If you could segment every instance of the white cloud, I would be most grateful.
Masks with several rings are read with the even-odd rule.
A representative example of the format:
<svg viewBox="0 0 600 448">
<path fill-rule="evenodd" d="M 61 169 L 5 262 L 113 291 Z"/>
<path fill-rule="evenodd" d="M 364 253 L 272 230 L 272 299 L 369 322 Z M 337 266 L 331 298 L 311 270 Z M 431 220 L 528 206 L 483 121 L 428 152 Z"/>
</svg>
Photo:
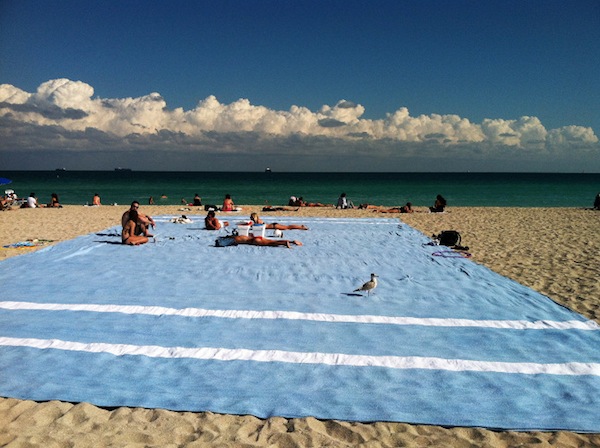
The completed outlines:
<svg viewBox="0 0 600 448">
<path fill-rule="evenodd" d="M 346 143 L 346 147 L 356 149 L 361 142 L 372 151 L 380 151 L 384 153 L 405 151 L 408 146 L 413 153 L 442 147 L 446 150 L 467 151 L 476 146 L 493 153 L 495 147 L 541 151 L 584 147 L 598 150 L 598 138 L 591 128 L 576 126 L 547 130 L 537 117 L 524 117 L 515 120 L 486 119 L 478 125 L 456 115 L 443 115 L 435 114 L 412 117 L 406 107 L 402 107 L 381 119 L 364 119 L 364 106 L 343 99 L 333 106 L 323 105 L 316 113 L 302 106 L 293 105 L 288 111 L 274 110 L 252 104 L 245 98 L 223 105 L 213 96 L 207 97 L 190 110 L 168 109 L 166 101 L 157 92 L 136 98 L 95 98 L 93 87 L 83 82 L 64 79 L 55 79 L 41 84 L 35 93 L 29 93 L 9 84 L 0 85 L 0 118 L 2 122 L 0 133 L 13 146 L 35 140 L 37 146 L 43 146 L 44 134 L 48 139 L 47 146 L 55 147 L 61 143 L 73 147 L 92 147 L 101 141 L 122 142 L 123 147 L 139 141 L 148 143 L 159 140 L 164 147 L 182 145 L 187 149 L 202 146 L 203 142 L 216 139 L 216 135 L 229 136 L 217 138 L 228 151 L 235 151 L 236 145 L 245 152 L 243 133 L 253 142 L 261 140 L 262 144 L 256 144 L 255 152 L 270 146 L 263 143 L 274 139 L 283 149 L 293 145 L 281 143 L 296 141 L 296 146 L 306 148 L 309 140 L 324 146 L 323 139 L 329 139 L 331 145 Z M 28 128 L 28 138 L 23 137 L 23 127 Z M 298 139 L 305 139 L 304 144 L 298 145 Z"/>
</svg>

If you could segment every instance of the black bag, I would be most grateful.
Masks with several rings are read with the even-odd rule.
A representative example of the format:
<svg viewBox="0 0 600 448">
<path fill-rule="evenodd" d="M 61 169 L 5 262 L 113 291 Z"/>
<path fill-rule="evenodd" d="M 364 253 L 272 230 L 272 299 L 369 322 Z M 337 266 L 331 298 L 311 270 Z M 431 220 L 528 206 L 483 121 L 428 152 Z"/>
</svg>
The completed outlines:
<svg viewBox="0 0 600 448">
<path fill-rule="evenodd" d="M 223 237 L 218 237 L 215 241 L 215 246 L 218 247 L 225 247 L 229 246 L 238 245 L 237 244 L 234 238 L 230 236 L 221 236 Z"/>
<path fill-rule="evenodd" d="M 441 232 L 437 237 L 440 245 L 448 246 L 451 247 L 460 245 L 461 240 L 461 236 L 459 232 L 452 230 L 447 230 Z"/>
</svg>

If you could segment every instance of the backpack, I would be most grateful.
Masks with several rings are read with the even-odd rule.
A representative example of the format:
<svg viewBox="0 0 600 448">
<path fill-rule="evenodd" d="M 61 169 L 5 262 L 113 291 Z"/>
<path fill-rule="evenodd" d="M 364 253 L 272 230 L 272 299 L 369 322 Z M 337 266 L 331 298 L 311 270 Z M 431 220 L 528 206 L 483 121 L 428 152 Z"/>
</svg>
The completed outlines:
<svg viewBox="0 0 600 448">
<path fill-rule="evenodd" d="M 461 236 L 459 232 L 454 230 L 447 230 L 442 232 L 435 238 L 439 240 L 439 244 L 442 245 L 451 247 L 460 245 L 461 240 Z"/>
<path fill-rule="evenodd" d="M 237 244 L 234 238 L 230 236 L 221 236 L 223 237 L 218 237 L 215 241 L 215 246 L 218 247 L 225 247 L 229 246 L 238 245 Z"/>
</svg>

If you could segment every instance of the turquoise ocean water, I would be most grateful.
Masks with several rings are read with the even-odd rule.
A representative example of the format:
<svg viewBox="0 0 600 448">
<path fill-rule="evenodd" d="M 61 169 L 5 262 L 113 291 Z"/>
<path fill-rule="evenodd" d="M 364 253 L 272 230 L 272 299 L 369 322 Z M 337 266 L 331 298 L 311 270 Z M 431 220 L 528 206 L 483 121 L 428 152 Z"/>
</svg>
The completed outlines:
<svg viewBox="0 0 600 448">
<path fill-rule="evenodd" d="M 393 206 L 411 201 L 415 206 L 430 206 L 438 193 L 448 200 L 448 206 L 580 207 L 590 207 L 596 194 L 600 191 L 600 174 L 512 173 L 346 173 L 174 172 L 98 171 L 1 171 L 0 176 L 13 180 L 11 184 L 2 186 L 1 190 L 12 189 L 22 198 L 34 191 L 41 203 L 49 202 L 51 193 L 57 193 L 62 204 L 87 204 L 96 192 L 100 194 L 103 204 L 127 204 L 136 199 L 145 205 L 151 195 L 157 204 L 178 205 L 183 197 L 191 202 L 196 192 L 202 197 L 203 203 L 221 204 L 225 194 L 230 193 L 235 203 L 285 205 L 291 195 L 302 196 L 309 202 L 335 203 L 340 193 L 345 192 L 355 204 L 364 203 Z M 164 194 L 168 199 L 159 199 Z"/>
</svg>

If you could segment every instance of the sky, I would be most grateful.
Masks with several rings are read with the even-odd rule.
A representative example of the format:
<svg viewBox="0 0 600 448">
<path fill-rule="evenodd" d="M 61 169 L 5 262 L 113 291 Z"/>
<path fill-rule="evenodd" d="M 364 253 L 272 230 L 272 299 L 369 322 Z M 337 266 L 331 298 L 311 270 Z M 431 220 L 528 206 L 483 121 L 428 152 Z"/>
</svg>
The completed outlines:
<svg viewBox="0 0 600 448">
<path fill-rule="evenodd" d="M 256 171 L 269 167 L 275 171 L 469 171 L 600 172 L 600 4 L 597 0 L 417 1 L 193 0 L 145 1 L 0 0 L 0 170 L 37 169 L 109 170 L 119 166 L 151 171 Z"/>
</svg>

